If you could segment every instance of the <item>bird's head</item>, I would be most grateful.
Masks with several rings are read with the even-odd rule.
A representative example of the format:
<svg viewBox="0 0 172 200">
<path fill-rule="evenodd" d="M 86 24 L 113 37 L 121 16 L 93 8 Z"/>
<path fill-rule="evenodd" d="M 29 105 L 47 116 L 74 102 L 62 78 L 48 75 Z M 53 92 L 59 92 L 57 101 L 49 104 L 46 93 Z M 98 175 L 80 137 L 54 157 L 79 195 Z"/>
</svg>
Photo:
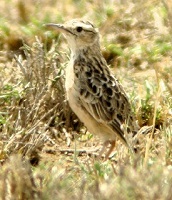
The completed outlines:
<svg viewBox="0 0 172 200">
<path fill-rule="evenodd" d="M 72 51 L 75 52 L 76 50 L 88 48 L 86 47 L 96 45 L 99 43 L 99 34 L 98 29 L 96 29 L 93 25 L 93 24 L 88 21 L 87 21 L 76 19 L 72 20 L 71 20 L 63 24 L 56 24 L 52 23 L 46 24 L 47 27 L 51 27 L 60 32 L 64 34 Z"/>
</svg>

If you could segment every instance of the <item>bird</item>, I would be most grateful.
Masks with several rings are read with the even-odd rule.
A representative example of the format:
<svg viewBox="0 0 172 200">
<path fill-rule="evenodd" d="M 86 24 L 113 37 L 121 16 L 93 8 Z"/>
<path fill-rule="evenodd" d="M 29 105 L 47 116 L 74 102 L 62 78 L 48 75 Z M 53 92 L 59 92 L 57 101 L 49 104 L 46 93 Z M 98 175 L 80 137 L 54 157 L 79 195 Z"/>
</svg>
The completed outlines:
<svg viewBox="0 0 172 200">
<path fill-rule="evenodd" d="M 108 159 L 114 148 L 118 138 L 126 147 L 132 148 L 128 140 L 128 135 L 135 136 L 139 128 L 134 113 L 133 115 L 131 104 L 123 87 L 117 79 L 112 73 L 105 59 L 102 54 L 100 44 L 100 37 L 99 30 L 89 21 L 82 19 L 72 19 L 62 24 L 50 23 L 46 24 L 47 27 L 50 27 L 57 31 L 62 33 L 67 40 L 71 53 L 69 62 L 66 68 L 65 91 L 66 89 L 67 99 L 72 110 L 84 124 L 89 132 L 101 138 L 103 143 L 103 147 L 100 153 L 101 158 L 106 151 L 105 158 Z"/>
</svg>

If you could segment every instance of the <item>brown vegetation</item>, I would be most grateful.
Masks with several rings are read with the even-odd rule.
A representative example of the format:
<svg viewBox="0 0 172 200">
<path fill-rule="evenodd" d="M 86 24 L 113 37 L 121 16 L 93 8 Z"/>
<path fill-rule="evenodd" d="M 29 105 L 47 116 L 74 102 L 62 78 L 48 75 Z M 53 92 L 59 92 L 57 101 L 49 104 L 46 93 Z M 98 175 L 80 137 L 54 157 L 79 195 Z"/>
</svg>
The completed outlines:
<svg viewBox="0 0 172 200">
<path fill-rule="evenodd" d="M 0 161 L 1 165 L 0 178 L 0 199 L 103 199 L 171 199 L 172 175 L 172 132 L 171 128 L 172 110 L 172 80 L 171 76 L 172 72 L 171 17 L 171 2 L 154 0 L 148 1 L 79 1 L 74 0 L 60 1 L 37 1 L 29 0 L 25 3 L 21 0 L 1 1 L 0 28 Z M 125 87 L 133 106 L 134 111 L 141 126 L 151 125 L 155 126 L 155 132 L 138 136 L 140 153 L 136 156 L 131 155 L 119 141 L 110 161 L 105 162 L 98 160 L 94 157 L 96 153 L 95 149 L 99 150 L 101 142 L 90 133 L 88 133 L 70 109 L 66 101 L 64 89 L 64 69 L 68 61 L 67 46 L 63 39 L 57 34 L 45 29 L 43 24 L 49 22 L 60 22 L 79 17 L 85 17 L 92 20 L 100 29 L 101 35 L 102 51 L 113 72 Z"/>
</svg>

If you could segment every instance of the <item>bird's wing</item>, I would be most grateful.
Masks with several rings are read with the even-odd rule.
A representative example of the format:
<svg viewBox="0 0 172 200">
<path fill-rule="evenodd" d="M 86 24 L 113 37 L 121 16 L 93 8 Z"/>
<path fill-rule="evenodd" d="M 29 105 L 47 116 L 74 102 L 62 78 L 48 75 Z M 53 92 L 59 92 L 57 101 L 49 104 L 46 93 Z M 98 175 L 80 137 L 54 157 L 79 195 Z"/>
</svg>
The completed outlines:
<svg viewBox="0 0 172 200">
<path fill-rule="evenodd" d="M 76 87 L 79 91 L 80 96 L 79 96 L 83 107 L 99 122 L 108 124 L 110 128 L 114 130 L 119 136 L 119 138 L 126 142 L 124 136 L 124 132 L 121 125 L 132 121 L 131 116 L 130 117 L 131 111 L 130 104 L 126 95 L 122 87 L 119 83 L 118 80 L 113 77 L 108 67 L 102 69 L 98 69 L 98 66 L 93 65 L 92 63 L 87 63 L 90 65 L 84 67 L 83 65 L 77 66 L 75 64 L 75 71 L 77 68 L 76 75 L 76 83 L 75 81 Z"/>
</svg>

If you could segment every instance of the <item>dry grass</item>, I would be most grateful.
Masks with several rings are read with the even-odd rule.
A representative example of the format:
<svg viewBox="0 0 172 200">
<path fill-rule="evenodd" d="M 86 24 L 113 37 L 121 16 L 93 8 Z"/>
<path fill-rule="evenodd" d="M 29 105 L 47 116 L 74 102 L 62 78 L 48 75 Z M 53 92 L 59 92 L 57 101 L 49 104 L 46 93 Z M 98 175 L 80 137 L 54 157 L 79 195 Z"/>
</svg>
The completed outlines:
<svg viewBox="0 0 172 200">
<path fill-rule="evenodd" d="M 122 1 L 118 3 L 114 1 L 77 1 L 70 0 L 64 1 L 34 1 L 30 0 L 25 3 L 19 0 L 1 2 L 2 9 L 0 24 L 0 159 L 1 163 L 0 182 L 0 199 L 4 200 L 9 199 L 96 199 L 104 200 L 109 199 L 172 199 L 171 193 L 172 181 L 172 112 L 171 67 L 172 63 L 171 30 L 171 3 L 164 1 L 153 0 L 134 3 L 130 1 Z M 136 156 L 130 155 L 125 147 L 118 143 L 111 160 L 104 162 L 94 157 L 94 149 L 99 149 L 101 145 L 100 141 L 87 132 L 77 118 L 70 109 L 66 101 L 64 89 L 64 69 L 68 60 L 67 44 L 58 35 L 44 29 L 43 24 L 49 22 L 59 22 L 78 17 L 84 17 L 92 20 L 100 28 L 103 54 L 110 65 L 112 70 L 125 87 L 133 106 L 134 111 L 141 126 L 152 125 L 155 130 L 146 135 L 141 134 L 137 135 L 137 147 L 140 151 Z"/>
<path fill-rule="evenodd" d="M 2 116 L 2 122 L 4 120 L 2 127 L 3 134 L 6 136 L 4 149 L 3 151 L 6 155 L 19 152 L 24 156 L 30 156 L 43 146 L 46 141 L 51 139 L 49 135 L 53 135 L 54 137 L 58 137 L 64 129 L 69 130 L 77 129 L 80 124 L 73 113 L 71 112 L 65 99 L 64 88 L 64 67 L 60 65 L 60 55 L 55 50 L 55 45 L 45 54 L 46 50 L 41 42 L 37 38 L 31 47 L 25 45 L 22 47 L 24 52 L 25 57 L 24 59 L 20 56 L 14 56 L 14 60 L 10 67 L 10 71 L 13 75 L 8 74 L 13 81 L 7 84 L 3 84 L 1 93 L 5 95 L 1 95 L 3 111 Z"/>
</svg>

